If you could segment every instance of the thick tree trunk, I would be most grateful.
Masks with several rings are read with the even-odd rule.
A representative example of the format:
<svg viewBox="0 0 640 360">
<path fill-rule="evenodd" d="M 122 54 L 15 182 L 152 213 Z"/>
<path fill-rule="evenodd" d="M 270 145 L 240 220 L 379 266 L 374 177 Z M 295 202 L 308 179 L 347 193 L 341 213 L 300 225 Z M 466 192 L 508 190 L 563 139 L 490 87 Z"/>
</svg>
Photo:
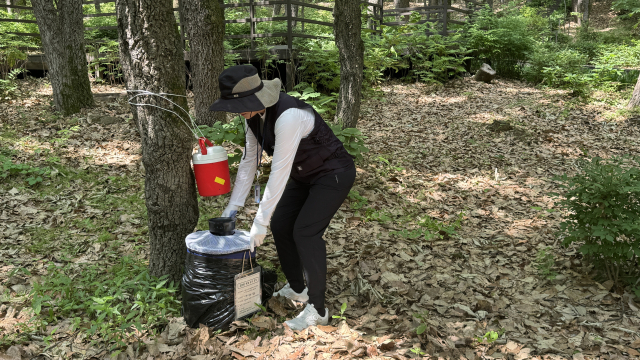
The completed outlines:
<svg viewBox="0 0 640 360">
<path fill-rule="evenodd" d="M 145 170 L 145 195 L 148 218 L 150 245 L 149 269 L 152 276 L 168 275 L 174 281 L 180 281 L 186 250 L 184 238 L 195 229 L 198 217 L 198 210 L 194 178 L 190 163 L 194 139 L 188 127 L 176 116 L 168 112 L 149 106 L 131 107 L 141 137 L 142 149 L 142 160 Z M 157 93 L 162 92 L 185 96 L 184 62 L 181 41 L 173 11 L 171 0 L 117 0 L 116 4 L 121 62 L 127 90 L 145 90 Z M 172 109 L 167 101 L 149 96 L 138 101 Z M 188 110 L 185 97 L 171 97 L 178 105 Z M 182 114 L 181 110 L 173 108 L 178 113 Z"/>
<path fill-rule="evenodd" d="M 226 114 L 222 112 L 209 112 L 209 107 L 220 95 L 218 80 L 219 75 L 224 69 L 224 49 L 225 21 L 223 5 L 223 0 L 182 0 L 181 4 L 187 37 L 190 45 L 190 54 L 191 76 L 193 83 L 193 88 L 195 103 L 196 123 L 211 126 L 217 121 L 225 121 Z"/>
<path fill-rule="evenodd" d="M 82 5 L 82 0 L 32 0 L 33 10 L 39 29 L 49 71 L 53 93 L 54 104 L 57 110 L 66 115 L 79 112 L 81 108 L 94 106 L 94 101 L 92 96 L 84 45 L 84 31 Z"/>
<path fill-rule="evenodd" d="M 275 4 L 273 8 L 273 17 L 276 17 L 280 15 L 282 7 L 282 4 Z"/>
<path fill-rule="evenodd" d="M 410 7 L 410 1 L 408 0 L 394 0 L 394 8 L 397 9 L 402 8 L 406 8 Z M 399 16 L 397 17 L 397 21 L 407 21 L 411 18 L 410 17 L 409 15 L 406 15 L 401 17 Z"/>
<path fill-rule="evenodd" d="M 352 127 L 356 127 L 360 110 L 361 95 L 363 76 L 363 67 L 364 45 L 361 36 L 361 31 L 362 23 L 360 9 L 360 2 L 351 0 L 336 0 L 334 11 L 334 27 L 335 41 L 338 48 L 340 60 L 340 87 L 337 104 L 336 118 L 342 122 L 343 128 Z"/>
<path fill-rule="evenodd" d="M 99 0 L 95 0 L 94 3 L 94 5 L 96 13 L 101 13 L 101 7 L 100 2 Z"/>
<path fill-rule="evenodd" d="M 640 75 L 639 77 L 636 84 L 631 98 L 627 106 L 628 109 L 632 109 L 640 106 Z"/>
</svg>

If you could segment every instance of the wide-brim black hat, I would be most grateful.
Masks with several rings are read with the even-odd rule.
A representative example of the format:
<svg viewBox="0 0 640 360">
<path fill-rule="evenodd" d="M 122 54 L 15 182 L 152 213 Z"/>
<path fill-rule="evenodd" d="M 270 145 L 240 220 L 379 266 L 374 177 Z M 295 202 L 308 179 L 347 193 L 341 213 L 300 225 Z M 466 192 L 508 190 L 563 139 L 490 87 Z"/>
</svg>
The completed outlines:
<svg viewBox="0 0 640 360">
<path fill-rule="evenodd" d="M 219 85 L 221 93 L 221 97 L 212 104 L 209 109 L 211 111 L 222 111 L 234 113 L 257 111 L 273 106 L 278 100 L 281 87 L 281 83 L 280 79 L 268 80 L 261 80 L 255 67 L 251 65 L 238 65 L 227 68 L 223 71 L 219 77 Z"/>
</svg>

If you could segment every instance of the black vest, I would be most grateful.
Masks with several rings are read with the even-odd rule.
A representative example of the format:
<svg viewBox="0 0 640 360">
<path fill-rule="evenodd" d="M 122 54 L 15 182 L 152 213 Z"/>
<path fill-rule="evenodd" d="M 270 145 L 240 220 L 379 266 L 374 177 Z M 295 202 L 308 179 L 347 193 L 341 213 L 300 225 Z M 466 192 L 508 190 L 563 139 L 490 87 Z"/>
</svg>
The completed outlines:
<svg viewBox="0 0 640 360">
<path fill-rule="evenodd" d="M 330 128 L 314 109 L 315 118 L 313 130 L 307 136 L 301 140 L 296 153 L 291 171 L 290 177 L 300 182 L 309 183 L 324 175 L 344 172 L 354 166 L 353 160 L 344 147 L 341 141 L 335 136 Z M 304 102 L 281 92 L 277 104 L 267 108 L 263 127 L 261 126 L 259 117 L 255 117 L 248 121 L 248 125 L 252 133 L 257 137 L 258 144 L 264 144 L 264 150 L 269 156 L 273 156 L 275 144 L 275 125 L 278 118 L 287 110 L 293 108 L 304 109 L 313 108 Z"/>
</svg>

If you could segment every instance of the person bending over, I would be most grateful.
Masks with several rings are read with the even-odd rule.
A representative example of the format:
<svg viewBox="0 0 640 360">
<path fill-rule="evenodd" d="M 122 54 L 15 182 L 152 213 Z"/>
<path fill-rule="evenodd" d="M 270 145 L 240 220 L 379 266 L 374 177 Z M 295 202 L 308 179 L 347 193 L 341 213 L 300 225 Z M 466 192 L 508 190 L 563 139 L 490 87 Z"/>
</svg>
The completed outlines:
<svg viewBox="0 0 640 360">
<path fill-rule="evenodd" d="M 261 80 L 255 67 L 248 65 L 239 65 L 224 69 L 219 78 L 221 97 L 210 106 L 210 111 L 222 111 L 241 114 L 246 120 L 246 145 L 229 203 L 221 216 L 232 217 L 243 206 L 248 193 L 252 187 L 253 178 L 259 174 L 263 151 L 272 157 L 271 171 L 262 200 L 257 196 L 260 205 L 250 232 L 251 249 L 261 245 L 270 224 L 282 270 L 289 282 L 273 296 L 281 295 L 294 301 L 308 303 L 303 311 L 295 318 L 285 322 L 292 330 L 301 330 L 313 325 L 327 325 L 329 318 L 328 310 L 325 306 L 326 274 L 326 247 L 323 235 L 332 218 L 346 198 L 355 180 L 356 171 L 353 159 L 319 114 L 308 104 L 279 91 L 282 83 L 279 79 Z"/>
</svg>

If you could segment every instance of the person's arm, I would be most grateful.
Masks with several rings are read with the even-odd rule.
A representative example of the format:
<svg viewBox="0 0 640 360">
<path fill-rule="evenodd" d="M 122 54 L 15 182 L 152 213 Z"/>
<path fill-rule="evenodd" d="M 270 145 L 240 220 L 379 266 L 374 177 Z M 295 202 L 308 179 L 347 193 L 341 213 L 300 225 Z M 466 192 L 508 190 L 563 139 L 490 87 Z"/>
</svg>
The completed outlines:
<svg viewBox="0 0 640 360">
<path fill-rule="evenodd" d="M 278 118 L 275 127 L 275 143 L 270 175 L 267 183 L 266 188 L 255 219 L 255 222 L 266 228 L 269 224 L 273 212 L 284 191 L 287 182 L 289 178 L 295 156 L 301 139 L 307 136 L 313 129 L 315 116 L 312 110 L 308 109 L 300 109 L 294 108 L 286 111 Z"/>
<path fill-rule="evenodd" d="M 253 182 L 257 166 L 257 146 L 258 148 L 257 140 L 245 120 L 245 127 L 247 130 L 245 136 L 246 148 L 239 166 L 234 186 L 229 203 L 231 205 L 239 207 L 243 207 L 248 193 Z"/>
</svg>

